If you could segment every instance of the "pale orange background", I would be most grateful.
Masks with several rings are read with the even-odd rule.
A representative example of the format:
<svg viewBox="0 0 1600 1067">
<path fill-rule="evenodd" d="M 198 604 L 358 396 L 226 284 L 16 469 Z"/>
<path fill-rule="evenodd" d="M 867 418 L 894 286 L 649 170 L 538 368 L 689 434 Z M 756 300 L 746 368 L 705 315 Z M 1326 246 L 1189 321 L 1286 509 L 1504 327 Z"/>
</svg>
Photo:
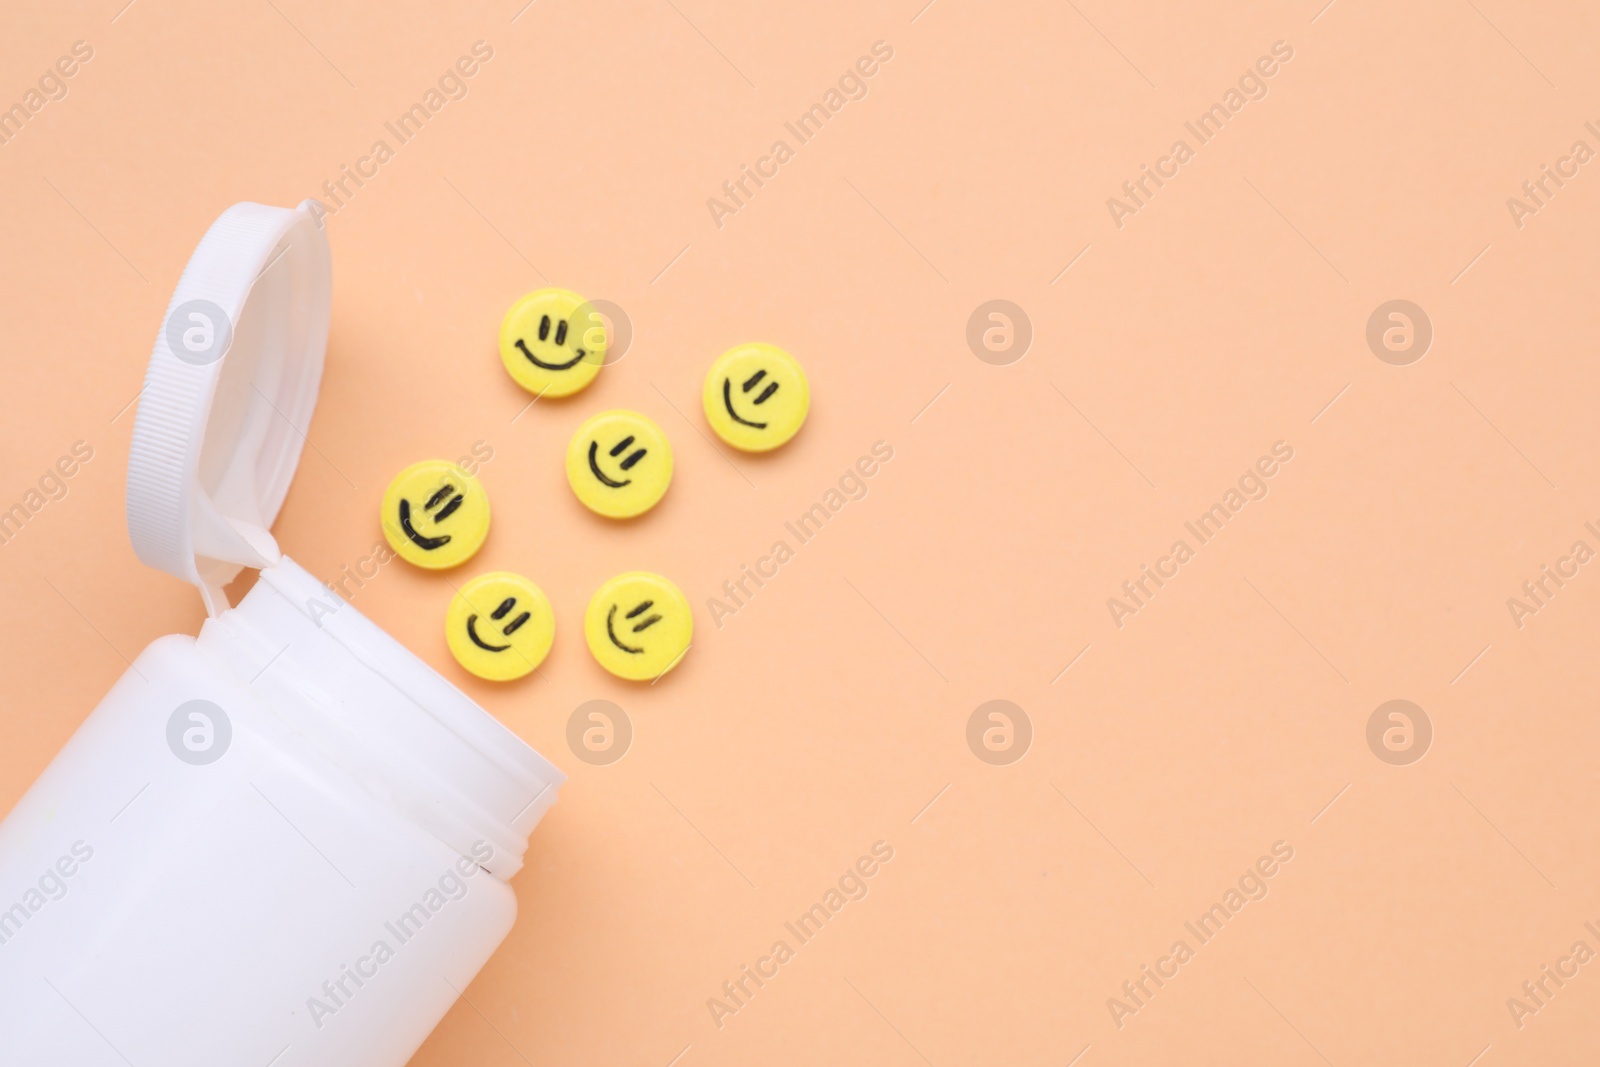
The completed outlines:
<svg viewBox="0 0 1600 1067">
<path fill-rule="evenodd" d="M 572 775 L 532 842 L 515 931 L 416 1058 L 418 1065 L 844 1063 L 1568 1064 L 1588 1061 L 1600 1031 L 1600 963 L 1591 963 L 1519 1031 L 1505 1002 L 1600 920 L 1599 573 L 1592 564 L 1518 630 L 1505 601 L 1600 519 L 1600 372 L 1594 363 L 1600 166 L 1592 163 L 1519 230 L 1505 202 L 1600 119 L 1596 13 L 1585 5 L 1491 1 L 1121 5 L 901 0 L 742 5 L 714 0 L 364 4 L 104 2 L 12 6 L 0 44 L 0 98 L 9 104 L 79 38 L 95 56 L 0 154 L 3 328 L 0 507 L 8 507 L 79 438 L 96 457 L 0 554 L 0 672 L 6 694 L 0 809 L 10 808 L 145 643 L 201 624 L 196 592 L 136 562 L 121 517 L 131 410 L 172 285 L 207 224 L 233 201 L 290 204 L 320 192 L 479 39 L 495 58 L 329 222 L 336 290 L 327 371 L 307 450 L 275 533 L 289 555 L 324 579 L 370 552 L 382 487 L 406 463 L 491 443 L 492 536 L 462 575 L 504 567 L 530 574 L 554 602 L 559 636 L 539 677 L 501 688 L 465 677 L 441 640 L 447 582 L 391 562 L 354 602 Z M 626 307 L 636 340 L 587 392 L 531 408 L 494 356 L 499 317 L 517 296 L 550 283 Z M 695 603 L 698 640 L 682 667 L 653 687 L 617 683 L 583 649 L 580 614 L 599 581 L 633 567 L 671 575 Z M 702 375 L 717 352 L 752 338 L 780 343 L 806 363 L 815 397 L 809 424 L 788 448 L 758 459 L 716 445 L 697 408 Z M 641 521 L 614 525 L 582 511 L 563 482 L 562 448 L 583 417 L 606 406 L 637 407 L 672 435 L 678 471 L 665 502 Z M 1296 453 L 1256 501 L 1120 631 L 1104 604 L 1279 439 Z M 1280 39 L 1295 50 L 1269 87 L 1120 230 L 1104 203 Z M 717 1028 L 706 1004 L 879 839 L 896 857 L 746 1008 Z M 1105 1005 L 1280 838 L 1296 858 L 1121 1030 Z M 706 603 L 880 439 L 895 457 L 743 610 L 716 629 Z M 880 39 L 895 51 L 868 87 L 719 230 L 705 204 Z M 634 721 L 633 749 L 614 766 L 589 767 L 566 749 L 567 717 L 593 697 L 617 701 Z M 1365 744 L 1367 716 L 1392 697 L 1418 702 L 1436 729 L 1431 752 L 1406 768 L 1382 764 Z M 980 363 L 963 340 L 969 313 L 992 297 L 1021 304 L 1036 331 L 1031 351 L 1009 367 Z M 1036 730 L 1026 758 L 1005 768 L 979 762 L 964 739 L 972 709 L 996 697 L 1021 704 Z M 1366 348 L 1366 318 L 1393 297 L 1425 307 L 1437 336 L 1420 363 L 1389 367 Z"/>
</svg>

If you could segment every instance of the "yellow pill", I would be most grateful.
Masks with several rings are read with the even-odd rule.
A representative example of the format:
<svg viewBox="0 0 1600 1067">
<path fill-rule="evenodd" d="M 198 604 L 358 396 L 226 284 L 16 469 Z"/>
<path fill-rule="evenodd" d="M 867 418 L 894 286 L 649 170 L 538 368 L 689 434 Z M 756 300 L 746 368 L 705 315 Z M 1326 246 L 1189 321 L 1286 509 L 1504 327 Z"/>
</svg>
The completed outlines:
<svg viewBox="0 0 1600 1067">
<path fill-rule="evenodd" d="M 386 490 L 381 507 L 380 520 L 387 541 L 397 554 L 412 564 L 429 569 L 445 569 L 459 565 L 475 554 L 486 538 L 490 522 L 489 500 L 479 481 L 456 464 L 441 460 L 427 460 L 409 466 L 393 479 Z"/>
<path fill-rule="evenodd" d="M 604 669 L 627 680 L 654 680 L 673 668 L 687 652 L 692 641 L 693 621 L 689 603 L 677 586 L 661 575 L 637 570 L 619 575 L 604 583 L 591 600 L 585 616 L 585 638 L 592 654 Z"/>
<path fill-rule="evenodd" d="M 750 343 L 734 347 L 721 355 L 713 364 L 703 386 L 703 409 L 712 428 L 725 442 L 743 451 L 762 452 L 777 448 L 791 439 L 801 429 L 809 410 L 809 388 L 806 376 L 798 361 L 783 349 L 764 343 Z"/>
<path fill-rule="evenodd" d="M 490 681 L 507 681 L 523 677 L 537 668 L 544 660 L 553 644 L 555 620 L 549 601 L 537 585 L 517 573 L 501 571 L 484 574 L 466 583 L 453 599 L 447 611 L 445 626 L 446 641 L 455 659 L 472 674 Z"/>
<path fill-rule="evenodd" d="M 569 444 L 566 459 L 567 479 L 578 499 L 596 513 L 611 518 L 632 518 L 652 508 L 667 491 L 673 472 L 672 450 L 663 432 L 654 421 L 636 411 L 612 410 L 592 416 L 577 429 Z"/>
<path fill-rule="evenodd" d="M 608 345 L 604 318 L 581 296 L 566 289 L 546 288 L 526 294 L 509 309 L 500 327 L 499 348 L 503 364 L 515 381 L 530 393 L 559 397 L 570 395 L 586 387 L 594 379 L 604 361 Z"/>
</svg>

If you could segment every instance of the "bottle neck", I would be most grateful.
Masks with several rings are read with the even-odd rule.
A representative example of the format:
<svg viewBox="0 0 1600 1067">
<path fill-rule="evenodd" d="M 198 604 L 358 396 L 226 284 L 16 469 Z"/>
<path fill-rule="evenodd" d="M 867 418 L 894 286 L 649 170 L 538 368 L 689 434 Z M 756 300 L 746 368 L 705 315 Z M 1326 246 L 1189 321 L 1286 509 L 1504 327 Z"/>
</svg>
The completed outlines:
<svg viewBox="0 0 1600 1067">
<path fill-rule="evenodd" d="M 205 622 L 197 642 L 199 649 L 228 663 L 276 712 L 294 720 L 309 742 L 377 797 L 463 855 L 493 849 L 481 866 L 504 880 L 520 869 L 531 831 L 552 803 L 565 776 L 458 689 L 287 557 L 261 571 L 260 579 L 238 605 Z"/>
</svg>

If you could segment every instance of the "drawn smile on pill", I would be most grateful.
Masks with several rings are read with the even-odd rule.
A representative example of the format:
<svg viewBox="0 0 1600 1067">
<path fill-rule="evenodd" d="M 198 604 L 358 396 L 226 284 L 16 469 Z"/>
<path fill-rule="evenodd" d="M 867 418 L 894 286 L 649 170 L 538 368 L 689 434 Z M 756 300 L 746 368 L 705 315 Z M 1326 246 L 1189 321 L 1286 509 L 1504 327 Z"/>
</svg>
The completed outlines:
<svg viewBox="0 0 1600 1067">
<path fill-rule="evenodd" d="M 612 488 L 619 488 L 631 484 L 631 477 L 620 480 L 612 478 L 602 471 L 597 460 L 599 444 L 597 441 L 591 440 L 588 451 L 588 464 L 592 473 L 603 484 Z M 620 464 L 621 471 L 625 473 L 631 470 L 647 453 L 647 449 L 641 447 L 624 458 Z M 608 454 L 614 459 L 635 442 L 634 435 L 629 435 L 611 449 Z"/>
<path fill-rule="evenodd" d="M 571 369 L 584 359 L 587 354 L 582 347 L 575 348 L 575 356 L 568 361 L 557 363 L 547 362 L 536 356 L 523 339 L 517 338 L 515 345 L 531 363 L 544 370 L 559 371 Z M 564 347 L 568 331 L 568 322 L 563 319 L 556 325 L 554 343 L 557 347 Z M 551 320 L 549 315 L 543 315 L 540 321 L 537 340 L 544 342 L 550 340 Z"/>
<path fill-rule="evenodd" d="M 725 407 L 729 414 L 736 422 L 757 429 L 766 429 L 769 423 L 752 421 L 743 417 L 734 408 L 731 393 L 732 383 L 730 378 L 724 378 L 723 395 Z M 742 383 L 741 391 L 747 394 L 768 375 L 765 369 L 757 371 Z M 753 401 L 753 405 L 761 405 L 771 398 L 779 388 L 777 381 L 771 381 L 767 385 Z"/>
<path fill-rule="evenodd" d="M 643 647 L 634 647 L 624 644 L 617 636 L 613 623 L 619 606 L 612 604 L 607 617 L 607 633 L 612 643 L 621 650 L 633 654 L 644 653 Z M 663 616 L 655 612 L 632 627 L 632 633 L 639 633 L 662 620 Z M 654 605 L 654 600 L 645 600 L 626 614 L 625 619 L 632 620 L 649 609 Z"/>
<path fill-rule="evenodd" d="M 478 647 L 491 652 L 501 652 L 510 648 L 511 644 L 495 645 L 486 643 L 478 634 L 476 626 L 480 616 L 473 614 L 468 617 L 465 626 L 468 636 Z M 507 638 L 530 620 L 532 613 L 524 611 L 503 627 L 502 632 Z M 509 614 L 516 604 L 516 597 L 507 597 L 491 614 L 490 618 L 497 621 Z"/>
<path fill-rule="evenodd" d="M 398 506 L 398 516 L 400 527 L 410 541 L 427 552 L 443 547 L 451 541 L 451 535 L 426 536 L 417 531 L 412 522 L 412 508 L 409 500 L 402 497 Z M 426 512 L 432 512 L 436 508 L 440 509 L 430 517 L 435 524 L 440 523 L 456 512 L 464 502 L 464 497 L 453 485 L 446 483 L 427 500 L 422 509 Z"/>
</svg>

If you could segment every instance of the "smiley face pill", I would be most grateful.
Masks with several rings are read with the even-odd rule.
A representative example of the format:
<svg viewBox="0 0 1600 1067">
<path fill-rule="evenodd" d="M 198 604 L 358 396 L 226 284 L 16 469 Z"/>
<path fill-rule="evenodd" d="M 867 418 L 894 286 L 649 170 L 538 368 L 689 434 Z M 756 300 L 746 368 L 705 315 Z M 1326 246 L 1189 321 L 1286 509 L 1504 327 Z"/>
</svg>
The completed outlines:
<svg viewBox="0 0 1600 1067">
<path fill-rule="evenodd" d="M 491 518 L 487 495 L 478 480 L 456 464 L 441 460 L 427 460 L 409 466 L 392 480 L 381 503 L 380 521 L 386 540 L 399 556 L 414 565 L 428 569 L 445 569 L 460 565 L 477 552 L 487 535 Z"/>
<path fill-rule="evenodd" d="M 591 652 L 602 668 L 626 680 L 654 680 L 674 668 L 690 648 L 694 625 L 689 603 L 677 586 L 660 574 L 638 571 L 621 574 L 604 583 L 591 600 L 585 615 L 585 638 Z"/>
<path fill-rule="evenodd" d="M 592 416 L 577 429 L 569 444 L 566 459 L 566 476 L 577 498 L 594 512 L 613 519 L 632 518 L 652 508 L 667 491 L 673 472 L 673 453 L 665 435 L 654 421 L 636 411 L 612 410 Z"/>
<path fill-rule="evenodd" d="M 568 290 L 548 287 L 525 295 L 509 309 L 500 328 L 499 349 L 504 367 L 519 386 L 539 396 L 561 397 L 571 395 L 591 384 L 605 359 L 608 342 L 604 319 L 582 296 Z"/>
<path fill-rule="evenodd" d="M 733 447 L 750 452 L 764 452 L 782 446 L 800 430 L 808 414 L 810 397 L 807 377 L 797 360 L 783 349 L 767 343 L 749 343 L 729 349 L 713 363 L 703 387 L 703 407 L 708 421 L 718 436 Z"/>
<path fill-rule="evenodd" d="M 483 574 L 466 583 L 454 597 L 446 613 L 445 634 L 449 650 L 461 666 L 478 677 L 495 682 L 519 679 L 535 670 L 546 657 L 553 643 L 555 622 L 551 605 L 542 590 L 528 579 L 515 573 L 502 571 Z"/>
</svg>

